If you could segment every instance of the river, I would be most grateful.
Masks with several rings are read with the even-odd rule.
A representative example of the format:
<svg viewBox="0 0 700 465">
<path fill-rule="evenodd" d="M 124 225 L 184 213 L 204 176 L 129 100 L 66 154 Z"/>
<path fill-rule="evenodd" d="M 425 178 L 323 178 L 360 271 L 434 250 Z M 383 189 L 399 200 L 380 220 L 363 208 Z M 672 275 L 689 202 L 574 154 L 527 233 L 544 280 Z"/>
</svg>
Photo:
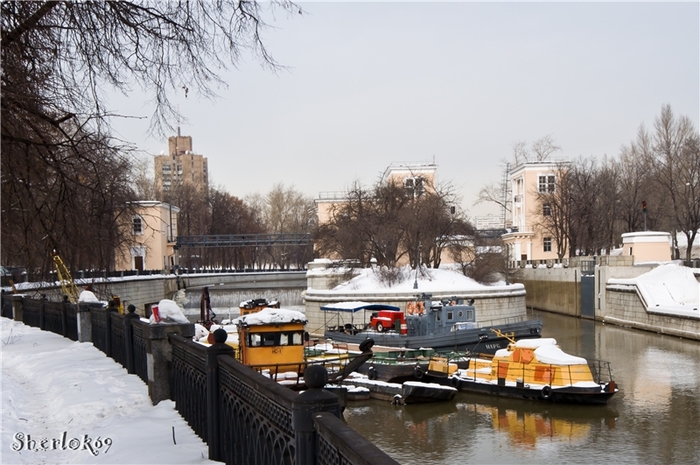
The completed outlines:
<svg viewBox="0 0 700 465">
<path fill-rule="evenodd" d="M 350 403 L 344 414 L 347 423 L 399 462 L 406 465 L 501 464 L 700 464 L 700 343 L 561 315 L 543 313 L 543 337 L 554 337 L 565 352 L 587 358 L 610 361 L 620 390 L 605 406 L 558 405 L 461 393 L 451 402 L 436 404 L 416 404 L 396 407 L 387 402 L 373 400 Z"/>
</svg>

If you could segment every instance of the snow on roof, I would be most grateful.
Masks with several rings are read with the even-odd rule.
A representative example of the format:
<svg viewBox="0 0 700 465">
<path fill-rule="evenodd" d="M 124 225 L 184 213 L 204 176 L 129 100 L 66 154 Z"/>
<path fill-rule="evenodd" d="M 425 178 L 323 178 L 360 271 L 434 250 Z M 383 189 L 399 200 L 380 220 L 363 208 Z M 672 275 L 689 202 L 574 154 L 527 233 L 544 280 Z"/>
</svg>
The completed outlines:
<svg viewBox="0 0 700 465">
<path fill-rule="evenodd" d="M 527 338 L 515 341 L 515 346 L 519 348 L 526 348 L 535 349 L 542 346 L 554 345 L 555 347 L 557 344 L 556 339 L 552 338 Z"/>
<path fill-rule="evenodd" d="M 556 345 L 543 345 L 533 350 L 536 357 L 540 362 L 553 365 L 576 365 L 580 364 L 587 365 L 586 359 L 568 354 L 564 352 Z"/>
<path fill-rule="evenodd" d="M 376 304 L 360 301 L 347 301 L 343 302 L 333 303 L 320 307 L 321 310 L 328 311 L 356 312 L 363 309 L 370 310 L 401 310 L 397 307 L 383 304 Z"/>
<path fill-rule="evenodd" d="M 534 353 L 538 361 L 546 364 L 557 365 L 576 365 L 580 364 L 587 365 L 586 359 L 579 357 L 570 355 L 562 351 L 554 338 L 538 338 L 534 339 L 521 339 L 515 342 L 515 348 L 521 348 L 534 349 Z M 508 349 L 499 349 L 494 356 L 499 357 L 508 357 L 513 352 Z"/>
<path fill-rule="evenodd" d="M 277 324 L 296 323 L 306 324 L 307 320 L 304 314 L 298 311 L 279 308 L 268 308 L 261 309 L 261 311 L 245 315 L 240 317 L 235 320 L 238 326 L 253 326 Z"/>
</svg>

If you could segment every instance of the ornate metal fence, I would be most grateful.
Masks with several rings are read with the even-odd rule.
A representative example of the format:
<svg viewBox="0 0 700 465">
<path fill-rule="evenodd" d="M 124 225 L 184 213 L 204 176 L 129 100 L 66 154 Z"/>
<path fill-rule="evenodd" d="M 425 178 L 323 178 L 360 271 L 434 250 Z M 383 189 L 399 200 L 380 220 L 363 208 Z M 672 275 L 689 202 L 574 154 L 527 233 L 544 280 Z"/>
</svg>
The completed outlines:
<svg viewBox="0 0 700 465">
<path fill-rule="evenodd" d="M 107 354 L 107 312 L 102 309 L 91 308 L 90 311 L 91 328 L 92 340 L 94 346 L 103 352 Z"/>
<path fill-rule="evenodd" d="M 294 463 L 295 449 L 295 434 L 292 427 L 292 406 L 294 399 L 298 394 L 287 388 L 258 374 L 237 362 L 231 357 L 219 356 L 220 422 L 221 446 L 222 460 L 229 464 L 274 465 L 288 465 Z"/>
<path fill-rule="evenodd" d="M 153 402 L 168 398 L 174 401 L 179 412 L 198 435 L 209 444 L 209 459 L 223 461 L 228 465 L 374 465 L 378 464 L 397 465 L 395 461 L 346 425 L 341 418 L 339 398 L 323 388 L 329 377 L 324 367 L 318 366 L 308 367 L 305 372 L 307 390 L 300 394 L 267 378 L 235 360 L 232 349 L 219 337 L 216 344 L 206 347 L 192 341 L 194 325 L 151 325 L 140 320 L 133 310 L 126 316 L 98 307 L 82 308 L 65 302 L 53 303 L 44 300 L 22 299 L 13 310 L 13 316 L 27 324 L 65 334 L 77 341 L 79 324 L 89 326 L 80 330 L 80 341 L 91 340 L 96 347 L 119 362 L 146 382 Z"/>
<path fill-rule="evenodd" d="M 41 327 L 41 320 L 42 308 L 44 304 L 45 300 L 24 299 L 23 317 L 23 321 L 25 325 L 36 327 Z"/>
<path fill-rule="evenodd" d="M 177 409 L 198 436 L 207 441 L 206 420 L 206 371 L 205 364 L 206 350 L 204 346 L 192 343 L 179 336 L 175 335 L 170 337 L 172 345 L 172 380 L 171 393 Z"/>
<path fill-rule="evenodd" d="M 110 353 L 112 358 L 126 368 L 128 368 L 126 349 L 125 326 L 125 321 L 124 316 L 114 312 L 109 312 L 111 334 L 110 335 Z"/>
<path fill-rule="evenodd" d="M 135 374 L 141 378 L 146 383 L 148 383 L 147 361 L 146 338 L 144 334 L 147 328 L 145 323 L 138 321 L 132 323 L 133 350 L 134 364 L 133 368 Z"/>
</svg>

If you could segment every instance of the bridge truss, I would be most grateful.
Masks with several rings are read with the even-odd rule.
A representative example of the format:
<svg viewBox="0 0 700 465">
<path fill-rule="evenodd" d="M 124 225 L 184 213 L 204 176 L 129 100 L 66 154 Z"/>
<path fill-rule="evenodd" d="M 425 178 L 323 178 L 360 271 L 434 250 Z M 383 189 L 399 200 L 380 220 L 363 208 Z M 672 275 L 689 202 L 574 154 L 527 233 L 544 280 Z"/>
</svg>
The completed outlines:
<svg viewBox="0 0 700 465">
<path fill-rule="evenodd" d="M 183 236 L 178 236 L 175 247 L 177 249 L 188 247 L 201 247 L 205 248 L 224 247 L 259 247 L 280 246 L 284 245 L 291 246 L 307 246 L 312 244 L 311 235 L 307 233 L 301 233 L 297 234 L 289 233 L 282 233 L 278 234 L 243 234 L 221 235 Z"/>
</svg>

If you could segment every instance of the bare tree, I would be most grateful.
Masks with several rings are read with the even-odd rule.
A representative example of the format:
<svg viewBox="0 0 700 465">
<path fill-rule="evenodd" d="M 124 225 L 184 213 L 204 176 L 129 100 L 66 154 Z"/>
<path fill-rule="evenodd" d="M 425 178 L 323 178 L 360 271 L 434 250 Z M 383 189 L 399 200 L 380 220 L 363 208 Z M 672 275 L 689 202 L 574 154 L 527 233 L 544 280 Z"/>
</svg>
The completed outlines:
<svg viewBox="0 0 700 465">
<path fill-rule="evenodd" d="M 465 222 L 462 212 L 456 209 L 457 199 L 450 185 L 434 186 L 426 180 L 424 185 L 407 187 L 398 182 L 379 182 L 370 190 L 363 188 L 358 182 L 347 192 L 346 199 L 332 207 L 329 222 L 319 226 L 314 236 L 318 251 L 324 255 L 357 260 L 364 266 L 369 265 L 371 259 L 375 259 L 378 265 L 393 268 L 402 260 L 407 259 L 414 269 L 419 265 L 440 267 L 442 252 L 452 243 L 454 234 L 459 234 Z"/>
<path fill-rule="evenodd" d="M 663 191 L 667 200 L 672 232 L 684 232 L 687 242 L 686 260 L 690 260 L 694 241 L 700 226 L 700 208 L 698 204 L 698 194 L 700 194 L 700 153 L 698 149 L 698 133 L 688 116 L 676 117 L 669 105 L 664 105 L 654 125 L 652 161 L 657 184 Z M 676 238 L 676 234 L 672 234 L 674 241 L 674 258 L 680 258 Z"/>
<path fill-rule="evenodd" d="M 82 218 L 76 218 L 74 204 L 85 199 L 118 199 L 125 202 L 134 198 L 133 192 L 124 192 L 100 171 L 100 163 L 125 170 L 109 173 L 116 180 L 128 179 L 130 147 L 109 137 L 109 121 L 114 116 L 105 105 L 105 93 L 113 88 L 126 94 L 135 83 L 152 95 L 153 113 L 151 128 L 163 134 L 176 118 L 176 107 L 170 101 L 169 92 L 185 87 L 211 98 L 217 85 L 225 85 L 218 73 L 239 61 L 243 51 L 248 50 L 257 55 L 265 66 L 277 67 L 264 46 L 261 35 L 264 26 L 261 3 L 228 1 L 210 2 L 202 0 L 189 2 L 121 1 L 89 2 L 63 1 L 3 1 L 1 7 L 2 97 L 1 101 L 2 141 L 3 262 L 19 260 L 29 268 L 46 268 L 51 264 L 48 250 L 55 246 L 69 256 L 66 261 L 74 268 L 86 261 L 76 249 L 95 242 L 103 244 L 107 233 L 99 233 Z M 284 0 L 270 4 L 287 12 L 301 12 L 294 4 Z M 88 242 L 71 233 L 78 227 L 84 227 L 84 234 L 96 233 Z M 98 265 L 109 266 L 108 251 L 100 249 Z M 22 251 L 22 257 L 8 257 L 11 241 Z M 102 210 L 100 215 L 120 216 L 113 206 Z M 120 244 L 119 233 L 110 232 L 113 248 Z"/>
</svg>

